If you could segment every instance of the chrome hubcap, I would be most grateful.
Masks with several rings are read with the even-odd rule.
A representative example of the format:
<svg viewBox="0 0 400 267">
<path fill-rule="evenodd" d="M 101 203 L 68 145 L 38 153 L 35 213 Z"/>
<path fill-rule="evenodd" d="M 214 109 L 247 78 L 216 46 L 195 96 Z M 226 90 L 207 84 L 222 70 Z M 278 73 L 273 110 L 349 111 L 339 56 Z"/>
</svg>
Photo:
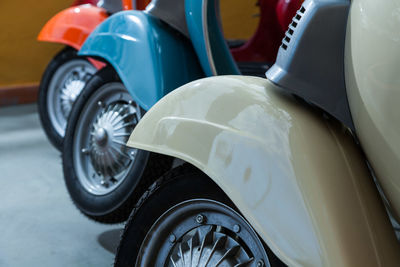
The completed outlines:
<svg viewBox="0 0 400 267">
<path fill-rule="evenodd" d="M 76 127 L 76 131 L 74 139 L 74 164 L 78 178 L 84 188 L 91 193 L 97 195 L 104 195 L 116 189 L 125 179 L 130 170 L 134 164 L 138 150 L 127 147 L 126 144 L 130 135 L 140 118 L 140 109 L 132 99 L 123 84 L 115 82 L 107 84 L 100 88 L 89 98 L 85 108 L 82 113 Z"/>
<path fill-rule="evenodd" d="M 94 133 L 93 137 L 94 136 L 95 143 L 100 147 L 104 147 L 107 142 L 108 137 L 107 132 L 104 128 L 100 128 Z"/>
<path fill-rule="evenodd" d="M 170 262 L 167 266 L 175 267 L 176 266 L 188 267 L 197 266 L 199 267 L 204 266 L 251 266 L 251 263 L 254 262 L 254 258 L 248 255 L 244 249 L 234 238 L 234 236 L 230 236 L 224 233 L 223 228 L 217 229 L 217 226 L 203 226 L 197 228 L 183 236 L 180 242 L 176 243 L 172 249 L 172 252 L 170 256 Z"/>
<path fill-rule="evenodd" d="M 90 77 L 88 72 L 86 68 L 80 68 L 82 69 L 77 69 L 73 71 L 70 76 L 61 89 L 60 99 L 61 105 L 61 109 L 64 117 L 68 119 L 73 104 L 80 93 L 83 89 L 87 81 L 88 77 Z"/>
<path fill-rule="evenodd" d="M 259 267 L 270 266 L 267 255 L 261 241 L 251 227 L 238 213 L 222 203 L 216 201 L 204 199 L 193 199 L 176 205 L 162 215 L 151 228 L 149 232 L 146 236 L 141 246 L 135 266 L 201 267 L 222 266 L 246 266 Z"/>
<path fill-rule="evenodd" d="M 87 61 L 83 59 L 75 59 L 67 62 L 58 68 L 54 74 L 48 88 L 47 99 L 47 107 L 51 123 L 54 128 L 60 136 L 64 136 L 67 120 L 74 102 L 92 75 L 96 72 L 96 68 Z"/>
<path fill-rule="evenodd" d="M 132 131 L 135 124 L 131 122 L 136 120 L 136 109 L 132 106 L 128 104 L 118 104 L 111 104 L 99 114 L 93 125 L 90 140 L 90 156 L 92 164 L 97 173 L 101 174 L 104 177 L 108 177 L 112 179 L 126 168 L 129 164 L 132 158 L 126 152 L 125 144 Z M 102 182 L 105 186 L 108 183 Z"/>
</svg>

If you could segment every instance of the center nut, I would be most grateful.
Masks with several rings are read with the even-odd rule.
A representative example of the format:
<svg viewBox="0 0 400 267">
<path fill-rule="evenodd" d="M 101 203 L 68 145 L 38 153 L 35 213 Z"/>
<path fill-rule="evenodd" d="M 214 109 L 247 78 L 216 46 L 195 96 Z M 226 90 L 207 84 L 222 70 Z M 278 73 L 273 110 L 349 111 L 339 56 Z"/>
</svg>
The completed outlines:
<svg viewBox="0 0 400 267">
<path fill-rule="evenodd" d="M 107 130 L 106 130 L 102 127 L 98 129 L 97 128 L 95 135 L 95 139 L 96 143 L 100 146 L 105 146 L 107 144 L 108 138 Z"/>
</svg>

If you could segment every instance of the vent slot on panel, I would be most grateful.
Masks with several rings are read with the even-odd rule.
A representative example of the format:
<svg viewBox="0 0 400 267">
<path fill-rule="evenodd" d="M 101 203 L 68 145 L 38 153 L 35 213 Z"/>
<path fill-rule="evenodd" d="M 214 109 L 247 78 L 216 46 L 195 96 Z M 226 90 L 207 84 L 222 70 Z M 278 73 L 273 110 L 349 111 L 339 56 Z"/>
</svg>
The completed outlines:
<svg viewBox="0 0 400 267">
<path fill-rule="evenodd" d="M 290 25 L 289 26 L 288 30 L 286 31 L 284 39 L 282 41 L 281 47 L 285 50 L 287 50 L 289 44 L 295 29 L 300 21 L 306 10 L 303 5 L 301 8 L 297 11 L 295 16 L 294 16 Z"/>
</svg>

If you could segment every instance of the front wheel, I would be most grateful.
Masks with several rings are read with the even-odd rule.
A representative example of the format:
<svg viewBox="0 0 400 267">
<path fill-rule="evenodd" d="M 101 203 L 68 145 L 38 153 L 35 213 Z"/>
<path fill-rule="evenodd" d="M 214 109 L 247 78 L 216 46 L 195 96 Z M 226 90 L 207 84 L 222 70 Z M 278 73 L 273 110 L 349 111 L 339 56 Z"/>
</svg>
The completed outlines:
<svg viewBox="0 0 400 267">
<path fill-rule="evenodd" d="M 49 140 L 58 150 L 62 150 L 62 143 L 64 138 L 66 126 L 69 114 L 76 99 L 88 81 L 97 70 L 85 57 L 78 56 L 76 50 L 70 47 L 66 47 L 54 57 L 54 58 L 49 64 L 44 73 L 39 87 L 38 104 L 38 110 L 43 128 Z"/>
<path fill-rule="evenodd" d="M 119 267 L 128 266 L 215 266 L 271 266 L 271 262 L 263 243 L 253 229 L 247 222 L 236 210 L 233 205 L 223 192 L 204 174 L 190 166 L 184 165 L 169 172 L 152 185 L 140 200 L 126 225 L 116 257 L 115 266 Z"/>
<path fill-rule="evenodd" d="M 67 188 L 73 201 L 80 211 L 90 218 L 103 223 L 118 223 L 126 220 L 135 203 L 147 186 L 154 181 L 153 179 L 170 168 L 173 159 L 148 152 L 127 147 L 126 143 L 131 133 L 143 114 L 143 110 L 135 103 L 116 73 L 110 66 L 98 71 L 83 90 L 72 110 L 66 132 L 63 153 L 63 163 L 64 177 Z"/>
</svg>

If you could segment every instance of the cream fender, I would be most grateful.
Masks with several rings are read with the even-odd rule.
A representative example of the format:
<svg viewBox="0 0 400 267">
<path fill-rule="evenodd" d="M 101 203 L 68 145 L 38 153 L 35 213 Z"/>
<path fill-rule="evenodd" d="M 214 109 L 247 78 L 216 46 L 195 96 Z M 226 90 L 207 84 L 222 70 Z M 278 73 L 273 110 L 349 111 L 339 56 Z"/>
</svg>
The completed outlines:
<svg viewBox="0 0 400 267">
<path fill-rule="evenodd" d="M 400 251 L 395 236 L 362 155 L 356 146 L 350 134 L 338 124 L 326 120 L 314 110 L 286 95 L 266 79 L 238 76 L 223 76 L 194 81 L 172 92 L 155 105 L 144 117 L 135 129 L 128 142 L 129 146 L 177 157 L 194 165 L 203 171 L 222 188 L 277 256 L 290 266 L 400 266 Z"/>
</svg>

